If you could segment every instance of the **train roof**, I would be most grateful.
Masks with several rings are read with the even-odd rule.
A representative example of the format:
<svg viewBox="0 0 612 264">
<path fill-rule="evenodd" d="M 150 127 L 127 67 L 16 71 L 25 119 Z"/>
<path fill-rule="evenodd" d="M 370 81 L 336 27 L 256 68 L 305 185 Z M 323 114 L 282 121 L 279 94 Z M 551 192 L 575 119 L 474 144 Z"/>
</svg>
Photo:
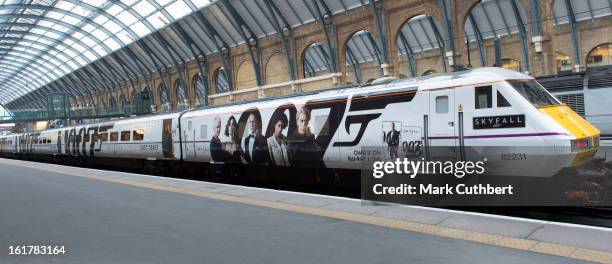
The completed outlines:
<svg viewBox="0 0 612 264">
<path fill-rule="evenodd" d="M 136 116 L 93 123 L 92 124 L 103 124 L 109 122 L 128 122 L 133 120 L 144 121 L 162 118 L 166 115 L 169 119 L 184 112 L 189 113 L 205 110 L 214 109 L 220 109 L 225 107 L 241 105 L 248 105 L 268 102 L 276 100 L 300 97 L 311 99 L 312 98 L 325 98 L 347 94 L 375 92 L 383 90 L 393 90 L 399 88 L 416 90 L 421 91 L 452 86 L 456 86 L 503 81 L 504 80 L 519 80 L 534 79 L 533 77 L 514 71 L 496 67 L 483 67 L 474 69 L 449 73 L 437 74 L 408 79 L 396 79 L 386 84 L 360 86 L 354 85 L 344 86 L 279 96 L 263 98 L 255 100 L 238 102 L 227 104 L 201 107 L 180 112 L 164 113 L 163 114 L 157 113 L 141 116 Z M 86 126 L 90 124 L 75 125 L 75 127 Z M 46 131 L 60 130 L 64 128 L 44 130 Z"/>
<path fill-rule="evenodd" d="M 453 86 L 457 86 L 481 83 L 494 82 L 508 80 L 519 80 L 534 79 L 531 76 L 514 71 L 496 67 L 483 67 L 470 70 L 424 76 L 410 79 L 398 80 L 391 84 L 405 86 L 403 85 L 411 84 L 418 86 L 418 90 L 426 90 Z"/>
</svg>

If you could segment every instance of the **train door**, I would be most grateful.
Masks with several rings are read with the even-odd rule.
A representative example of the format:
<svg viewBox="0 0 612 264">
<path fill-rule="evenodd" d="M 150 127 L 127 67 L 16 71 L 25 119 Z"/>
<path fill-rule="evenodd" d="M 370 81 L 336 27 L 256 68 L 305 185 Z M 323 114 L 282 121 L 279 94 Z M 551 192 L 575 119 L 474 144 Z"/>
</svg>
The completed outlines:
<svg viewBox="0 0 612 264">
<path fill-rule="evenodd" d="M 195 160 L 197 155 L 196 150 L 196 127 L 194 127 L 193 122 L 190 118 L 186 122 L 186 127 L 183 127 L 183 136 L 182 134 L 184 157 L 182 157 L 186 160 Z M 185 123 L 181 124 L 184 126 L 185 124 Z"/>
<path fill-rule="evenodd" d="M 456 129 L 455 104 L 455 89 L 445 89 L 443 90 L 439 90 L 431 91 L 430 94 L 428 126 L 428 135 L 431 158 L 434 159 L 456 159 L 457 157 L 456 144 L 457 146 Z"/>
<path fill-rule="evenodd" d="M 173 152 L 172 131 L 172 119 L 164 119 L 163 121 L 162 142 L 162 149 L 164 157 L 165 158 L 172 158 L 173 156 Z"/>
</svg>

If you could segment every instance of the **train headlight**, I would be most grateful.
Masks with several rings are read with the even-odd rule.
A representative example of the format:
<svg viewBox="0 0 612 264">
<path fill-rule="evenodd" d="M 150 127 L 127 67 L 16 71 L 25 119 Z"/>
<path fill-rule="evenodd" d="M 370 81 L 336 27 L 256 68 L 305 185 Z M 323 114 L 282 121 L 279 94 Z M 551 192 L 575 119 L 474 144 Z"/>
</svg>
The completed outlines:
<svg viewBox="0 0 612 264">
<path fill-rule="evenodd" d="M 588 149 L 591 147 L 590 140 L 589 138 L 585 139 L 581 139 L 571 140 L 571 148 L 572 152 L 577 152 Z"/>
</svg>

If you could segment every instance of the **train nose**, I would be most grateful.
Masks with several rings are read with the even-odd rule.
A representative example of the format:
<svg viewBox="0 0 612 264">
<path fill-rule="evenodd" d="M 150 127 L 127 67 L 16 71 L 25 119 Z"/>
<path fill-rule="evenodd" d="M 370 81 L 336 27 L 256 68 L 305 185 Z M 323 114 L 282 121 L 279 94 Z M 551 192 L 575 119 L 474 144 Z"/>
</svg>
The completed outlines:
<svg viewBox="0 0 612 264">
<path fill-rule="evenodd" d="M 590 160 L 595 154 L 599 146 L 599 141 L 600 131 L 588 122 L 566 105 L 556 105 L 554 106 L 550 106 L 540 107 L 539 110 L 545 113 L 556 121 L 570 133 L 570 134 L 576 138 L 570 142 L 572 152 L 576 154 L 571 166 L 576 166 L 584 163 Z"/>
</svg>

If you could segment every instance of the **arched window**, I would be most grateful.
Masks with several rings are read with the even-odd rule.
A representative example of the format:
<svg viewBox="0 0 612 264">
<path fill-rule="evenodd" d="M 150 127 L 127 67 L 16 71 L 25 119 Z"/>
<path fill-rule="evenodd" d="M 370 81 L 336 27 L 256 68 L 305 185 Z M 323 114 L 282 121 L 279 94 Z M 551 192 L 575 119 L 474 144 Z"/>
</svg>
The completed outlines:
<svg viewBox="0 0 612 264">
<path fill-rule="evenodd" d="M 185 87 L 180 79 L 177 79 L 174 84 L 175 88 L 176 96 L 176 100 L 177 110 L 183 110 L 187 108 L 189 104 L 187 95 Z"/>
<path fill-rule="evenodd" d="M 142 104 L 140 96 L 140 93 L 135 89 L 131 91 L 130 98 L 130 103 L 129 107 L 123 109 L 127 110 L 126 111 L 126 114 L 132 115 L 133 114 L 138 114 L 139 112 L 142 108 Z"/>
<path fill-rule="evenodd" d="M 330 73 L 329 67 L 330 63 L 329 53 L 328 49 L 324 46 L 318 43 L 313 43 L 308 46 L 304 53 L 303 60 L 303 74 L 304 78 L 308 78 L 322 75 Z"/>
<path fill-rule="evenodd" d="M 127 106 L 127 100 L 124 94 L 122 93 L 119 98 L 119 100 L 121 108 L 125 107 L 126 104 Z"/>
<path fill-rule="evenodd" d="M 572 71 L 573 69 L 573 63 L 569 56 L 563 53 L 559 52 L 554 52 L 556 64 L 557 72 L 568 71 Z"/>
<path fill-rule="evenodd" d="M 217 69 L 214 75 L 215 77 L 215 86 L 216 93 L 223 93 L 228 92 L 230 91 L 229 78 L 229 77 L 226 71 L 222 66 L 221 68 Z"/>
<path fill-rule="evenodd" d="M 598 46 L 589 52 L 586 59 L 587 67 L 594 67 L 601 66 L 612 65 L 612 43 L 607 43 Z"/>
<path fill-rule="evenodd" d="M 130 95 L 130 103 L 133 104 L 134 104 L 136 100 L 135 95 L 136 97 L 136 90 L 132 90 L 131 94 Z"/>
<path fill-rule="evenodd" d="M 144 113 L 148 113 L 156 111 L 156 107 L 155 103 L 154 94 L 149 88 L 147 85 L 142 91 L 141 97 L 143 110 Z"/>
<path fill-rule="evenodd" d="M 201 74 L 196 74 L 198 75 L 194 76 L 192 81 L 193 85 L 193 90 L 195 94 L 196 101 L 196 105 L 199 105 L 204 103 L 205 94 L 206 92 L 206 87 L 202 77 L 201 79 Z"/>
<path fill-rule="evenodd" d="M 437 71 L 433 69 L 430 69 L 428 70 L 424 72 L 423 72 L 422 76 L 425 76 L 434 74 L 438 73 Z"/>
<path fill-rule="evenodd" d="M 505 69 L 513 70 L 519 72 L 521 71 L 521 65 L 519 60 L 508 58 L 504 58 L 502 59 L 501 60 L 501 67 Z"/>
<path fill-rule="evenodd" d="M 109 102 L 108 106 L 112 109 L 115 109 L 116 107 L 116 102 L 113 96 L 111 94 L 109 97 Z"/>
<path fill-rule="evenodd" d="M 164 84 L 165 83 L 162 83 L 158 86 L 160 99 L 161 107 L 161 111 L 163 112 L 167 112 L 171 110 L 171 108 L 169 98 L 169 92 L 167 88 Z"/>
<path fill-rule="evenodd" d="M 599 0 L 570 0 L 571 8 L 574 14 L 575 21 L 587 21 L 595 19 L 612 15 L 612 12 L 609 7 L 610 5 L 609 1 Z M 555 0 L 553 7 L 553 23 L 555 26 L 569 23 L 568 9 L 565 0 Z"/>
<path fill-rule="evenodd" d="M 86 98 L 87 102 L 87 106 L 89 107 L 93 107 L 97 106 L 95 104 L 94 98 L 92 93 L 88 92 L 86 95 L 87 99 Z"/>
<path fill-rule="evenodd" d="M 474 45 L 478 51 L 480 66 L 487 66 L 487 61 L 486 46 L 497 39 L 501 41 L 505 38 L 511 36 L 517 32 L 522 41 L 526 46 L 528 39 L 522 38 L 528 29 L 526 12 L 520 1 L 510 0 L 481 0 L 479 3 L 472 7 L 465 20 L 464 27 L 465 38 L 469 45 Z M 528 62 L 522 61 L 526 69 L 517 69 L 517 71 L 528 71 Z M 501 49 L 495 49 L 502 53 L 494 56 L 503 56 L 504 51 Z M 528 60 L 525 55 L 527 51 L 523 49 L 523 60 Z M 520 47 L 520 42 L 512 45 Z M 505 48 L 508 45 L 500 45 Z M 475 65 L 475 63 L 469 62 L 470 64 Z"/>
<path fill-rule="evenodd" d="M 405 22 L 401 28 L 396 41 L 397 51 L 400 58 L 400 73 L 412 76 L 416 76 L 416 68 L 414 56 L 423 52 L 443 48 L 439 51 L 440 57 L 440 63 L 445 65 L 444 44 L 444 40 L 449 38 L 445 28 L 438 25 L 430 15 L 418 15 Z M 441 65 L 440 69 L 444 69 L 444 65 Z"/>
<path fill-rule="evenodd" d="M 351 38 L 347 42 L 345 48 L 345 62 L 347 66 L 347 82 L 351 82 L 353 81 L 357 83 L 363 84 L 365 80 L 379 77 L 379 70 L 381 54 L 371 33 L 367 30 L 362 30 L 353 34 Z"/>
</svg>

